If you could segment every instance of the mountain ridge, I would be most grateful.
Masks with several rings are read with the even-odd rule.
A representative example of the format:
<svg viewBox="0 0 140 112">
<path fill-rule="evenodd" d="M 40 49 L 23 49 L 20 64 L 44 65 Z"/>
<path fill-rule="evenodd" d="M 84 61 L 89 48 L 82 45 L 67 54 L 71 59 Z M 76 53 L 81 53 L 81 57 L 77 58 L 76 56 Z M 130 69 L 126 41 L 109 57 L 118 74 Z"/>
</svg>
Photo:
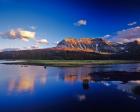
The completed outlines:
<svg viewBox="0 0 140 112">
<path fill-rule="evenodd" d="M 113 42 L 100 38 L 82 38 L 78 39 L 74 38 L 66 38 L 58 43 L 56 46 L 56 47 L 41 49 L 26 50 L 12 51 L 8 51 L 0 52 L 0 59 L 120 59 L 139 60 L 140 58 L 140 42 L 138 41 L 134 41 L 125 43 L 121 43 Z"/>
</svg>

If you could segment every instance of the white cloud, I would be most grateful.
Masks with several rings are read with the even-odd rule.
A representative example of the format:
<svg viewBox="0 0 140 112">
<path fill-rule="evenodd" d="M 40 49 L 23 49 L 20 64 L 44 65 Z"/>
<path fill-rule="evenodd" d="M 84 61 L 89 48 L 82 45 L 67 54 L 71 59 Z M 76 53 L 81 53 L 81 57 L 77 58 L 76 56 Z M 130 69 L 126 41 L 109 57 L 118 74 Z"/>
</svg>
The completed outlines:
<svg viewBox="0 0 140 112">
<path fill-rule="evenodd" d="M 41 39 L 39 40 L 35 40 L 36 43 L 30 46 L 24 47 L 24 50 L 27 50 L 38 49 L 42 47 L 42 45 L 47 45 L 48 43 L 49 42 L 45 39 Z"/>
<path fill-rule="evenodd" d="M 138 27 L 128 28 L 130 29 L 125 29 L 121 31 L 118 31 L 116 35 L 114 36 L 113 36 L 112 40 L 120 42 L 128 42 L 136 40 L 140 40 L 140 26 L 136 26 Z"/>
<path fill-rule="evenodd" d="M 27 50 L 38 49 L 42 47 L 42 45 L 47 45 L 48 43 L 49 42 L 45 39 L 41 39 L 39 40 L 35 40 L 35 43 L 34 44 L 30 46 L 24 47 L 24 50 Z"/>
<path fill-rule="evenodd" d="M 27 31 L 23 30 L 19 30 L 17 33 L 17 35 L 18 33 L 21 38 L 32 39 L 35 37 L 35 32 Z"/>
<path fill-rule="evenodd" d="M 87 20 L 83 19 L 78 20 L 76 23 L 73 24 L 76 26 L 86 26 L 87 24 Z"/>
<path fill-rule="evenodd" d="M 106 35 L 102 37 L 106 39 L 107 39 L 111 37 L 111 35 L 107 35 L 109 34 Z"/>
<path fill-rule="evenodd" d="M 132 26 L 137 24 L 137 22 L 135 21 L 127 24 L 129 25 L 127 26 Z"/>
<path fill-rule="evenodd" d="M 38 45 L 39 44 L 42 44 L 47 45 L 48 44 L 48 40 L 46 39 L 39 39 L 41 40 L 37 40 Z"/>
<path fill-rule="evenodd" d="M 1 38 L 14 39 L 20 39 L 24 41 L 29 41 L 27 40 L 34 39 L 35 38 L 35 34 L 37 33 L 29 31 L 21 29 L 13 29 L 7 32 L 2 33 L 1 31 L 0 36 Z"/>
</svg>

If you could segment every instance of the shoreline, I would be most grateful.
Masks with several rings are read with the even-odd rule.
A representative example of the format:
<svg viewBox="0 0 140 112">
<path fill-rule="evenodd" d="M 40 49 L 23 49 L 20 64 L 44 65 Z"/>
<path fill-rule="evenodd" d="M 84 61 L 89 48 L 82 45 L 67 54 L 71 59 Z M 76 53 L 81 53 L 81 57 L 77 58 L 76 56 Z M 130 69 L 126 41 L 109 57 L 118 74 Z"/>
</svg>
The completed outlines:
<svg viewBox="0 0 140 112">
<path fill-rule="evenodd" d="M 140 63 L 140 61 L 132 60 L 18 60 L 14 61 L 10 61 L 0 63 L 2 64 L 6 64 L 13 65 L 11 64 L 17 65 L 15 64 L 22 65 L 31 65 L 46 66 L 51 66 L 66 67 L 71 67 L 91 65 L 102 65 L 117 64 L 131 64 Z"/>
</svg>

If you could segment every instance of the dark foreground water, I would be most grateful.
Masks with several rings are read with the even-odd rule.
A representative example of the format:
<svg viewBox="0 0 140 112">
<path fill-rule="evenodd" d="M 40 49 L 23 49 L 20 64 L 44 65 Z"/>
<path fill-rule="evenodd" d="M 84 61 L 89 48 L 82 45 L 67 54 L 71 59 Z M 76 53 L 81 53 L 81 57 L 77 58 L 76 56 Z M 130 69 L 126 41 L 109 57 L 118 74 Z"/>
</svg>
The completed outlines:
<svg viewBox="0 0 140 112">
<path fill-rule="evenodd" d="M 114 73 L 117 73 L 117 71 L 138 72 L 140 72 L 140 64 L 126 64 L 94 66 L 76 67 L 48 67 L 38 66 L 10 65 L 6 65 L 0 64 L 0 112 L 89 112 L 102 111 L 107 112 L 112 111 L 112 112 L 116 111 L 120 112 L 122 111 L 127 112 L 128 110 L 134 112 L 140 112 L 140 75 L 135 76 L 135 73 L 129 74 L 128 79 L 125 72 L 125 76 L 121 77 L 120 72 L 118 72 L 118 76 L 115 77 L 110 74 L 107 76 L 96 74 L 96 72 L 102 72 L 102 73 L 106 72 L 115 71 Z"/>
</svg>

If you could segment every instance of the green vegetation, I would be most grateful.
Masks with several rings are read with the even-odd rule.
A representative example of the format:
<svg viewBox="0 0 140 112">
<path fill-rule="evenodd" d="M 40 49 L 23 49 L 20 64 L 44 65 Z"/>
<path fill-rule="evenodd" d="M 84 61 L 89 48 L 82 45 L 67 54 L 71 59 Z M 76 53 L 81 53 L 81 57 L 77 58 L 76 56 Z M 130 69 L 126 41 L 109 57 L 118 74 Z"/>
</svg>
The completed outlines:
<svg viewBox="0 0 140 112">
<path fill-rule="evenodd" d="M 111 64 L 123 64 L 136 63 L 140 63 L 140 61 L 126 60 L 23 60 L 23 61 L 7 62 L 3 64 L 16 64 L 31 65 L 39 65 L 54 66 L 74 66 L 89 65 L 96 65 Z"/>
</svg>

